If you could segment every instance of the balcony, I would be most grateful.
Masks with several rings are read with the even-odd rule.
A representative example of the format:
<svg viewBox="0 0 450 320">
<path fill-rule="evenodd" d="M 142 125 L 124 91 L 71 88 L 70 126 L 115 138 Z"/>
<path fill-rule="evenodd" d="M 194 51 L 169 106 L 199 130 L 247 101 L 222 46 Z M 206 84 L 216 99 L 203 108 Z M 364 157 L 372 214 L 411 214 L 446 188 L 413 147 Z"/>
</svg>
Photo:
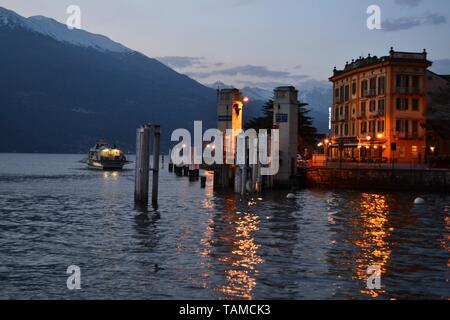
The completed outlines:
<svg viewBox="0 0 450 320">
<path fill-rule="evenodd" d="M 366 116 L 366 112 L 358 112 L 357 115 L 358 120 L 359 119 L 367 117 Z"/>
<path fill-rule="evenodd" d="M 372 97 L 377 95 L 376 93 L 376 89 L 367 89 L 369 90 L 365 90 L 363 93 L 363 97 Z"/>
<path fill-rule="evenodd" d="M 421 88 L 400 87 L 399 87 L 396 88 L 396 92 L 397 94 L 401 94 L 410 95 L 408 94 L 417 95 L 423 95 L 424 93 L 423 89 Z"/>
<path fill-rule="evenodd" d="M 410 89 L 412 94 L 417 95 L 422 95 L 424 94 L 424 90 L 420 88 L 412 88 Z"/>
<path fill-rule="evenodd" d="M 335 97 L 335 102 L 336 104 L 340 104 L 344 102 L 342 101 L 345 100 L 341 97 Z"/>
<path fill-rule="evenodd" d="M 407 133 L 397 132 L 397 137 L 398 139 L 407 140 L 420 140 L 424 139 L 424 136 L 416 133 Z"/>
<path fill-rule="evenodd" d="M 376 111 L 375 115 L 378 117 L 384 117 L 385 115 L 385 110 L 379 110 L 377 111 Z"/>
</svg>

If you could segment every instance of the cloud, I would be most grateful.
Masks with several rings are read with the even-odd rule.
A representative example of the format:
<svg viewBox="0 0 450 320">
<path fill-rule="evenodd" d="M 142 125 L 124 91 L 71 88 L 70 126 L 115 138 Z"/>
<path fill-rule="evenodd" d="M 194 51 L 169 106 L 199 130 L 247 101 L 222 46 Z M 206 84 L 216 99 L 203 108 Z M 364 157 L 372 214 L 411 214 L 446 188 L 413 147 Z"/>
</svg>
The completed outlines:
<svg viewBox="0 0 450 320">
<path fill-rule="evenodd" d="M 186 75 L 196 78 L 207 78 L 213 76 L 226 76 L 230 77 L 239 76 L 248 76 L 262 78 L 274 78 L 278 79 L 283 78 L 295 80 L 300 80 L 309 77 L 305 75 L 294 75 L 287 71 L 271 70 L 267 66 L 243 65 L 245 66 L 240 66 L 206 72 L 191 72 Z"/>
<path fill-rule="evenodd" d="M 197 65 L 199 65 L 205 60 L 203 57 L 199 57 L 177 56 L 166 56 L 164 57 L 157 57 L 156 59 L 170 67 L 175 68 L 182 69 L 190 67 Z"/>
<path fill-rule="evenodd" d="M 422 1 L 423 0 L 395 0 L 395 3 L 402 6 L 414 7 L 418 6 Z"/>
<path fill-rule="evenodd" d="M 425 25 L 437 25 L 445 23 L 448 18 L 440 14 L 434 13 L 427 13 L 420 17 L 403 17 L 391 20 L 385 20 L 382 24 L 382 30 L 389 32 L 402 30 L 406 30 Z"/>
<path fill-rule="evenodd" d="M 291 85 L 293 84 L 289 82 L 277 81 L 253 81 L 239 80 L 234 81 L 239 84 L 240 87 L 263 88 L 261 89 L 271 90 L 276 87 L 283 86 Z"/>
<path fill-rule="evenodd" d="M 433 64 L 431 68 L 432 71 L 439 74 L 450 74 L 450 59 L 439 59 L 441 60 L 437 60 L 433 61 Z"/>
</svg>

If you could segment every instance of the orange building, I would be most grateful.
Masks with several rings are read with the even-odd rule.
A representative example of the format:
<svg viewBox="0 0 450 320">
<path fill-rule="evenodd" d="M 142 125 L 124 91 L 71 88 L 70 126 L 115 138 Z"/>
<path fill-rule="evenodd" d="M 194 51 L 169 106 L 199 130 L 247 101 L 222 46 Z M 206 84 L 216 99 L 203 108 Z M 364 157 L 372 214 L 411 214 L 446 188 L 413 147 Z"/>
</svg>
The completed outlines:
<svg viewBox="0 0 450 320">
<path fill-rule="evenodd" d="M 341 159 L 352 161 L 383 162 L 390 162 L 394 160 L 401 163 L 423 163 L 426 154 L 425 129 L 425 115 L 427 100 L 427 70 L 432 64 L 427 58 L 427 52 L 396 52 L 392 47 L 388 56 L 360 58 L 347 64 L 343 70 L 334 69 L 334 73 L 330 80 L 333 84 L 333 103 L 331 116 L 332 129 L 331 136 L 330 157 L 335 160 Z"/>
</svg>

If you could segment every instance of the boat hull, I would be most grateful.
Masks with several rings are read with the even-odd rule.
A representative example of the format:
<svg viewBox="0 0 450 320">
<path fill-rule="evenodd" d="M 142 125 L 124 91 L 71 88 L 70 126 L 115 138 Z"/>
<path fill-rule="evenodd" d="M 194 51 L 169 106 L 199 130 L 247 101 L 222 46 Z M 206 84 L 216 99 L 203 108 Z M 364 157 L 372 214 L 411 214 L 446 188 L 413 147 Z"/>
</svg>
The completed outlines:
<svg viewBox="0 0 450 320">
<path fill-rule="evenodd" d="M 121 161 L 88 161 L 87 166 L 88 164 L 88 168 L 96 170 L 112 171 L 117 170 L 122 170 L 124 166 L 127 162 Z"/>
</svg>

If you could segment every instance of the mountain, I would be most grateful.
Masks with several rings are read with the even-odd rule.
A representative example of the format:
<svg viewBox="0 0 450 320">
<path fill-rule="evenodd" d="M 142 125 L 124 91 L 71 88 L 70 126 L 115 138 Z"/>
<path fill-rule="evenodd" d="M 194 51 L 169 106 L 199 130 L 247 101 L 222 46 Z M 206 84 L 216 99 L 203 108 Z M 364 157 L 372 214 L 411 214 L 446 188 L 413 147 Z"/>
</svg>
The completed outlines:
<svg viewBox="0 0 450 320">
<path fill-rule="evenodd" d="M 307 84 L 299 87 L 300 100 L 309 104 L 308 108 L 311 110 L 309 114 L 313 119 L 314 126 L 318 129 L 318 132 L 323 133 L 327 133 L 329 130 L 329 109 L 332 105 L 332 89 L 331 84 L 325 82 L 321 82 L 311 86 Z"/>
<path fill-rule="evenodd" d="M 242 91 L 245 96 L 247 96 L 253 100 L 266 101 L 272 99 L 273 99 L 273 91 L 255 87 L 245 87 L 241 89 L 243 90 Z"/>
<path fill-rule="evenodd" d="M 211 88 L 216 90 L 219 89 L 231 89 L 235 87 L 231 85 L 228 85 L 220 81 L 216 81 L 216 82 L 209 84 L 206 85 Z"/>
<path fill-rule="evenodd" d="M 10 27 L 8 28 L 24 27 L 32 31 L 47 35 L 59 41 L 80 46 L 96 48 L 97 50 L 116 52 L 130 52 L 133 51 L 120 44 L 113 41 L 107 37 L 101 35 L 93 34 L 83 30 L 77 29 L 70 30 L 67 26 L 60 23 L 53 19 L 42 16 L 33 16 L 27 19 L 10 10 L 0 7 L 0 26 Z"/>
<path fill-rule="evenodd" d="M 162 125 L 163 150 L 168 148 L 171 132 L 177 128 L 191 128 L 193 120 L 203 120 L 205 128 L 215 126 L 216 112 L 216 95 L 215 91 L 173 70 L 156 60 L 130 49 L 103 36 L 93 34 L 83 30 L 69 30 L 64 24 L 42 16 L 25 18 L 9 10 L 0 7 L 0 152 L 85 152 L 97 139 L 102 137 L 131 151 L 135 149 L 135 128 L 144 123 L 157 123 Z"/>
</svg>

